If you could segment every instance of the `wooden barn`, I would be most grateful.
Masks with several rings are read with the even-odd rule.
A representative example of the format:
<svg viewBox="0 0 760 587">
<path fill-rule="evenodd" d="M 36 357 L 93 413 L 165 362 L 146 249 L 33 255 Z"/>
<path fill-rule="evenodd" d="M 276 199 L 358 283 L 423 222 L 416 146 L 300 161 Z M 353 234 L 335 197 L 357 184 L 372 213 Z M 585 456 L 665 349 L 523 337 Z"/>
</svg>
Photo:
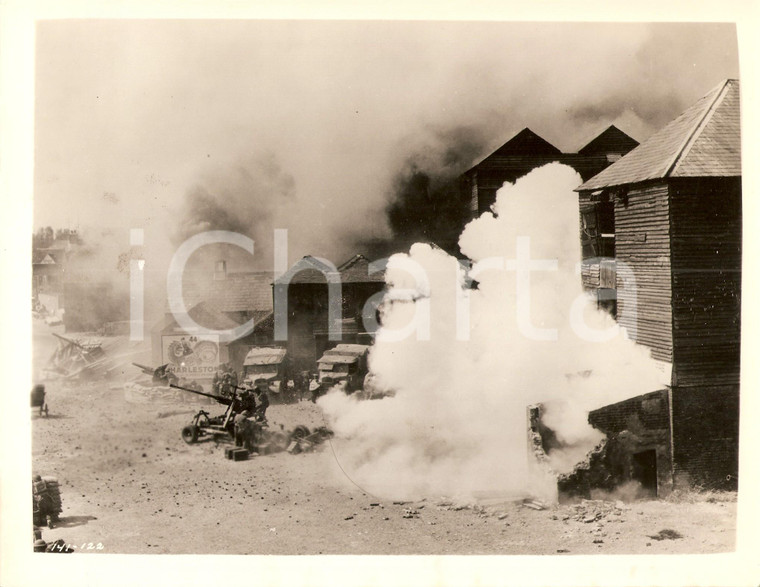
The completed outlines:
<svg viewBox="0 0 760 587">
<path fill-rule="evenodd" d="M 591 178 L 637 146 L 638 142 L 614 126 L 610 126 L 575 153 L 563 153 L 557 148 L 528 128 L 524 129 L 495 151 L 463 174 L 460 180 L 463 197 L 470 200 L 472 216 L 477 216 L 489 210 L 496 198 L 496 192 L 507 182 L 511 183 L 538 167 L 553 162 L 559 162 L 573 167 L 581 176 L 584 181 Z"/>
<path fill-rule="evenodd" d="M 738 470 L 742 211 L 741 198 L 740 105 L 739 80 L 726 80 L 630 153 L 577 188 L 579 195 L 584 287 L 598 296 L 599 304 L 606 307 L 637 342 L 649 348 L 670 379 L 670 387 L 655 398 L 635 398 L 592 412 L 589 420 L 614 438 L 626 438 L 627 476 L 656 483 L 655 493 L 663 493 L 680 484 L 735 488 Z M 658 435 L 647 428 L 647 419 L 657 423 Z M 667 422 L 667 435 L 661 434 L 663 422 Z"/>
<path fill-rule="evenodd" d="M 362 315 L 365 304 L 376 294 L 383 291 L 385 286 L 384 271 L 370 272 L 369 261 L 362 255 L 356 255 L 334 269 L 317 258 L 310 256 L 304 257 L 274 282 L 275 337 L 280 342 L 286 342 L 289 356 L 299 370 L 314 370 L 318 358 L 327 350 L 341 343 L 371 344 L 373 333 L 366 330 Z M 340 326 L 340 335 L 331 337 L 329 319 L 330 287 L 335 301 L 334 314 L 333 331 Z M 278 322 L 282 325 L 287 324 L 287 331 L 284 337 L 278 336 Z M 287 301 L 286 305 L 279 300 Z"/>
</svg>

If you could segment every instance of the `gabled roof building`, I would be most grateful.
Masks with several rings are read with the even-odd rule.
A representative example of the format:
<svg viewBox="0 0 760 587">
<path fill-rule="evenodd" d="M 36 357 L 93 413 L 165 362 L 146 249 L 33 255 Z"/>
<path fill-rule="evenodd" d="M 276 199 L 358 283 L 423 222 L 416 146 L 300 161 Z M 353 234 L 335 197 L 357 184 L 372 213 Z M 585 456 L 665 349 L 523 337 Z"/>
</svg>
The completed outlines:
<svg viewBox="0 0 760 587">
<path fill-rule="evenodd" d="M 491 205 L 495 202 L 497 190 L 503 186 L 505 182 L 513 182 L 538 167 L 553 162 L 559 162 L 573 167 L 581 176 L 582 180 L 588 180 L 637 146 L 638 142 L 612 124 L 575 153 L 564 153 L 527 127 L 463 174 L 461 180 L 463 197 L 469 198 L 472 216 L 477 216 L 489 210 Z"/>
<path fill-rule="evenodd" d="M 590 418 L 618 437 L 626 437 L 624 454 L 629 460 L 627 469 L 655 467 L 646 477 L 655 482 L 655 491 L 667 491 L 675 485 L 702 484 L 707 487 L 736 487 L 738 463 L 738 418 L 739 400 L 742 212 L 740 110 L 739 80 L 726 80 L 623 158 L 579 186 L 580 232 L 583 254 L 582 282 L 628 331 L 630 337 L 647 347 L 668 375 L 670 385 L 655 399 L 630 400 L 593 412 Z M 634 413 L 649 414 L 649 420 L 668 423 L 666 435 L 653 436 Z M 663 418 L 650 418 L 653 411 L 662 411 Z"/>
<path fill-rule="evenodd" d="M 287 345 L 289 355 L 300 371 L 314 368 L 315 363 L 324 352 L 341 342 L 367 344 L 371 343 L 374 332 L 368 332 L 364 322 L 363 312 L 368 301 L 376 294 L 383 291 L 385 286 L 384 271 L 371 269 L 370 262 L 363 255 L 357 254 L 337 267 L 332 266 L 315 257 L 305 256 L 274 281 L 274 308 L 276 337 L 278 323 L 287 325 L 287 338 L 282 343 Z M 340 327 L 339 339 L 331 335 L 331 330 L 336 331 Z"/>
</svg>

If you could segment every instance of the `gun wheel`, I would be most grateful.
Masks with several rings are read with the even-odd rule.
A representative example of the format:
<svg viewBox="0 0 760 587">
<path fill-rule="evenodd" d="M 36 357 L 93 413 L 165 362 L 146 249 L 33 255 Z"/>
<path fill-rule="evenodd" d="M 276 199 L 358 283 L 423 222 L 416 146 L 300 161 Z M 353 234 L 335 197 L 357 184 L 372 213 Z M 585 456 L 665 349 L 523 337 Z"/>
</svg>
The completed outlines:
<svg viewBox="0 0 760 587">
<path fill-rule="evenodd" d="M 188 444 L 192 444 L 196 442 L 198 438 L 198 428 L 193 425 L 188 425 L 183 428 L 181 434 L 183 440 Z"/>
<path fill-rule="evenodd" d="M 310 431 L 306 426 L 302 425 L 297 425 L 291 433 L 290 436 L 291 441 L 300 439 L 306 437 L 310 435 Z"/>
</svg>

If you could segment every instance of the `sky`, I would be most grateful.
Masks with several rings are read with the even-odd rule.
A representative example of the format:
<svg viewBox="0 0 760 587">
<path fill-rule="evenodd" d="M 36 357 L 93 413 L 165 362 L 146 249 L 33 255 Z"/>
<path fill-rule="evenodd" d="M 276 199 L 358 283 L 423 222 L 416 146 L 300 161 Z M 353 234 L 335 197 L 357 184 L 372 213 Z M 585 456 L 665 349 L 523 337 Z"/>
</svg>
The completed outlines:
<svg viewBox="0 0 760 587">
<path fill-rule="evenodd" d="M 288 228 L 290 263 L 307 254 L 321 255 L 338 264 L 358 252 L 363 239 L 391 237 L 384 211 L 393 197 L 394 180 L 411 160 L 432 172 L 463 135 L 475 140 L 471 161 L 461 161 L 462 171 L 527 126 L 565 152 L 576 151 L 612 123 L 641 142 L 727 77 L 739 77 L 736 31 L 732 24 L 622 24 L 368 21 L 144 20 L 50 20 L 36 23 L 34 226 L 77 227 L 93 239 L 109 239 L 128 248 L 129 228 L 144 228 L 146 246 L 164 262 L 184 239 L 206 228 L 228 228 L 252 237 L 259 247 L 253 268 L 271 267 L 272 228 Z"/>
</svg>

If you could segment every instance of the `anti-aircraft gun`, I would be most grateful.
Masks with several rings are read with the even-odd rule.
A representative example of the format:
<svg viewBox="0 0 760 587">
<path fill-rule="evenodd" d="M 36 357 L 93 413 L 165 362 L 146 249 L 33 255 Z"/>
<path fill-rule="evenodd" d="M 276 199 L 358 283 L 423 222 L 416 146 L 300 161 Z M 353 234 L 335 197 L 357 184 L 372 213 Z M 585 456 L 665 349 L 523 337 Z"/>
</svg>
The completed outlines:
<svg viewBox="0 0 760 587">
<path fill-rule="evenodd" d="M 219 403 L 226 406 L 225 412 L 219 416 L 211 417 L 208 412 L 202 409 L 194 416 L 190 424 L 184 427 L 181 432 L 183 440 L 189 444 L 195 443 L 200 437 L 212 436 L 216 439 L 226 436 L 234 439 L 234 420 L 235 416 L 246 409 L 252 408 L 252 396 L 244 390 L 242 394 L 238 394 L 238 388 L 234 389 L 231 397 L 207 393 L 172 383 L 169 383 L 170 387 L 216 400 Z"/>
<path fill-rule="evenodd" d="M 153 367 L 133 362 L 132 365 L 142 370 L 144 374 L 151 376 L 153 385 L 165 385 L 178 382 L 178 378 L 175 374 L 168 370 L 168 364 L 162 365 L 154 369 Z"/>
<path fill-rule="evenodd" d="M 212 418 L 206 410 L 200 410 L 194 417 L 191 422 L 182 429 L 182 438 L 186 443 L 191 444 L 197 442 L 199 438 L 206 436 L 212 436 L 215 440 L 235 438 L 234 421 L 235 416 L 245 410 L 251 410 L 253 406 L 253 394 L 249 389 L 239 386 L 234 386 L 232 398 L 214 394 L 210 394 L 171 383 L 170 387 L 214 399 L 219 403 L 226 406 L 225 412 L 221 415 Z M 305 426 L 297 426 L 291 431 L 287 432 L 281 424 L 278 428 L 271 429 L 265 421 L 253 421 L 256 450 L 259 454 L 266 454 L 285 450 L 295 442 L 311 446 L 317 443 L 324 431 L 318 430 L 311 434 Z M 243 391 L 239 395 L 238 390 Z"/>
</svg>

